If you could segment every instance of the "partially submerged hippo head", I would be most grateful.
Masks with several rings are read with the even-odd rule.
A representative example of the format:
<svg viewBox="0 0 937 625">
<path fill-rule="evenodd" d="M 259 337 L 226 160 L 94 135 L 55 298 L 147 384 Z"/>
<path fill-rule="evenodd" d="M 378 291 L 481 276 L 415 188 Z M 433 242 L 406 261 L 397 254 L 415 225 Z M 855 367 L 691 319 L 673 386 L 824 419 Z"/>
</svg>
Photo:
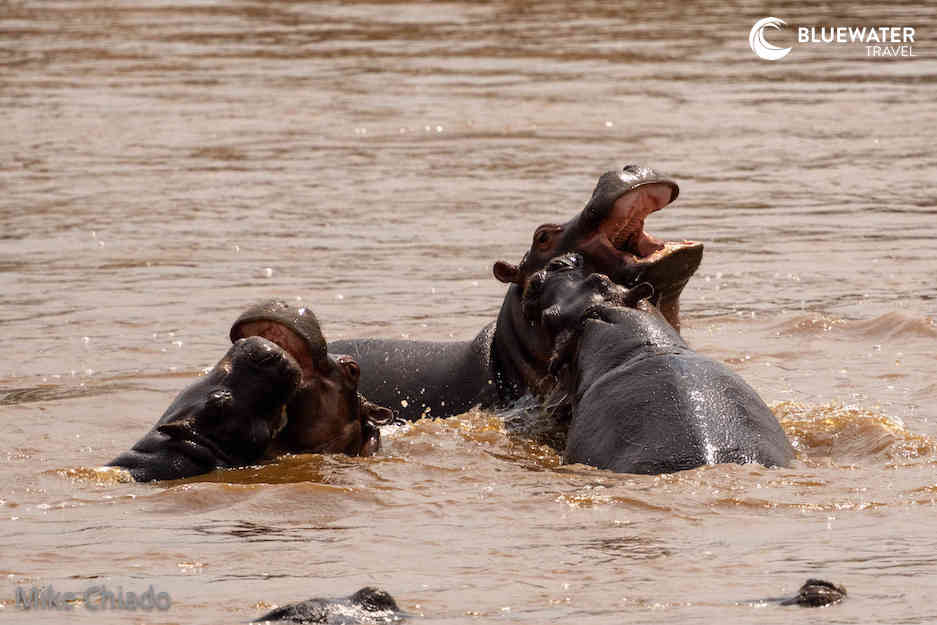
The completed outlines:
<svg viewBox="0 0 937 625">
<path fill-rule="evenodd" d="M 233 324 L 229 335 L 233 341 L 252 336 L 259 336 L 274 342 L 292 355 L 301 367 L 300 387 L 286 407 L 287 422 L 274 441 L 273 450 L 279 452 L 304 453 L 341 453 L 364 456 L 373 454 L 380 447 L 380 433 L 376 424 L 386 421 L 393 416 L 390 410 L 371 403 L 357 392 L 360 371 L 357 362 L 348 355 L 329 356 L 316 316 L 307 308 L 280 301 L 271 300 L 257 304 L 247 309 Z"/>
<path fill-rule="evenodd" d="M 554 346 L 548 369 L 548 373 L 555 374 L 559 368 L 568 363 L 573 353 L 584 322 L 589 319 L 606 318 L 614 307 L 636 308 L 642 300 L 653 299 L 654 289 L 650 283 L 643 282 L 629 289 L 613 282 L 606 276 L 588 270 L 583 255 L 578 253 L 568 253 L 551 259 L 544 268 L 534 273 L 528 281 L 523 294 L 522 306 L 525 317 L 530 321 L 539 324 L 553 340 Z"/>
<path fill-rule="evenodd" d="M 297 391 L 302 377 L 299 363 L 288 352 L 274 343 L 259 336 L 238 340 L 212 370 L 180 393 L 151 431 L 126 452 L 111 461 L 110 465 L 127 469 L 136 481 L 180 479 L 208 472 L 214 469 L 249 465 L 262 458 L 275 436 L 285 424 L 287 404 Z"/>
<path fill-rule="evenodd" d="M 676 183 L 649 168 L 636 165 L 627 165 L 620 171 L 608 171 L 600 177 L 590 200 L 579 214 L 564 224 L 543 224 L 535 231 L 532 244 L 518 266 L 499 260 L 494 266 L 494 274 L 501 282 L 518 284 L 523 289 L 532 275 L 541 269 L 553 258 L 568 252 L 581 253 L 587 270 L 609 276 L 615 283 L 628 287 L 647 282 L 653 286 L 655 293 L 652 300 L 672 326 L 679 330 L 679 296 L 687 282 L 700 265 L 704 244 L 690 241 L 659 241 L 643 229 L 646 217 L 677 199 L 679 189 Z"/>
</svg>

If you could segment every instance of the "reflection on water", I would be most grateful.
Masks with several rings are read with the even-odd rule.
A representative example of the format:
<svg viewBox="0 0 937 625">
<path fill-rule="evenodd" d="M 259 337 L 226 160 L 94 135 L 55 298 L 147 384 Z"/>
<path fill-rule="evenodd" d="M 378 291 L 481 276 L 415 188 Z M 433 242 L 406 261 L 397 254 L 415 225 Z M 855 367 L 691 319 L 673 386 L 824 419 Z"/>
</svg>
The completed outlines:
<svg viewBox="0 0 937 625">
<path fill-rule="evenodd" d="M 272 606 L 313 596 L 343 596 L 366 584 L 388 588 L 406 610 L 434 621 L 586 622 L 729 621 L 790 622 L 791 610 L 745 603 L 746 598 L 793 594 L 806 577 L 827 577 L 850 588 L 850 600 L 809 618 L 840 622 L 932 621 L 933 574 L 935 301 L 934 87 L 937 82 L 933 10 L 920 3 L 789 4 L 776 15 L 791 24 L 908 25 L 917 28 L 913 59 L 871 59 L 852 46 L 801 46 L 777 64 L 760 61 L 749 51 L 746 35 L 763 10 L 743 3 L 317 3 L 107 3 L 9 2 L 0 9 L 0 318 L 6 357 L 0 361 L 0 414 L 4 419 L 0 533 L 5 546 L 0 611 L 13 611 L 14 587 L 50 584 L 67 592 L 81 579 L 168 591 L 174 607 L 152 622 L 248 621 Z M 564 220 L 583 206 L 599 173 L 627 162 L 647 163 L 672 174 L 682 187 L 679 200 L 647 221 L 658 238 L 704 240 L 705 260 L 682 298 L 686 337 L 696 349 L 730 364 L 771 402 L 799 451 L 791 469 L 718 466 L 667 476 L 623 476 L 561 463 L 557 415 L 522 405 L 503 416 L 482 412 L 386 431 L 384 455 L 368 459 L 290 455 L 268 464 L 159 485 L 126 483 L 96 468 L 140 438 L 181 388 L 225 351 L 228 326 L 247 303 L 267 297 L 291 297 L 315 309 L 329 337 L 469 338 L 496 315 L 504 286 L 490 278 L 493 260 L 518 261 L 538 223 Z M 30 620 L 59 623 L 57 613 L 35 613 Z M 77 609 L 69 620 L 98 622 Z"/>
</svg>

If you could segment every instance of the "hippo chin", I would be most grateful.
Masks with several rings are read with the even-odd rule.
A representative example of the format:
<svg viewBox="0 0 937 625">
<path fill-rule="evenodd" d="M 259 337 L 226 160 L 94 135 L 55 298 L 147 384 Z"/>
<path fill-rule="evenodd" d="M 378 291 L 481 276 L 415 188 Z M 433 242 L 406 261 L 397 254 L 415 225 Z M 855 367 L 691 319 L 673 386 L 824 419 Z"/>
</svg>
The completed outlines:
<svg viewBox="0 0 937 625">
<path fill-rule="evenodd" d="M 286 405 L 287 425 L 275 436 L 270 453 L 342 453 L 352 456 L 369 456 L 380 448 L 380 432 L 377 424 L 387 422 L 393 416 L 390 410 L 367 401 L 358 391 L 360 369 L 355 359 L 346 355 L 329 355 L 315 315 L 307 307 L 292 305 L 282 301 L 271 300 L 257 304 L 247 309 L 233 324 L 229 335 L 234 342 L 250 336 L 259 336 L 272 341 L 296 356 L 301 368 L 302 376 L 297 391 Z"/>
<path fill-rule="evenodd" d="M 276 344 L 260 337 L 238 340 L 212 370 L 182 391 L 153 428 L 128 451 L 119 455 L 108 465 L 126 469 L 136 481 L 171 480 L 202 474 L 218 468 L 228 468 L 248 465 L 260 460 L 267 451 L 276 434 L 285 425 L 287 404 L 298 390 L 301 378 L 300 366 L 288 352 Z"/>
<path fill-rule="evenodd" d="M 608 171 L 600 177 L 591 198 L 582 211 L 565 224 L 545 224 L 536 229 L 531 247 L 517 266 L 499 260 L 493 267 L 496 278 L 510 284 L 496 322 L 485 327 L 472 341 L 438 342 L 373 339 L 357 339 L 332 342 L 329 351 L 352 354 L 362 365 L 361 391 L 375 402 L 393 407 L 403 419 L 457 414 L 479 404 L 485 407 L 507 405 L 529 390 L 538 392 L 552 351 L 552 340 L 537 323 L 531 324 L 522 313 L 522 294 L 528 279 L 554 257 L 567 252 L 580 252 L 592 271 L 603 273 L 626 287 L 645 281 L 653 285 L 655 293 L 652 299 L 673 327 L 679 328 L 679 295 L 701 261 L 703 244 L 688 241 L 661 242 L 643 230 L 645 218 L 675 200 L 679 191 L 676 183 L 645 167 L 630 165 L 619 171 Z"/>
<path fill-rule="evenodd" d="M 658 474 L 694 468 L 706 464 L 731 463 L 759 463 L 766 466 L 787 466 L 795 453 L 775 416 L 751 387 L 742 378 L 723 365 L 692 351 L 656 309 L 641 310 L 635 307 L 641 299 L 653 294 L 653 287 L 645 282 L 628 291 L 602 275 L 589 272 L 581 255 L 569 254 L 556 258 L 531 278 L 525 291 L 523 307 L 526 316 L 540 324 L 554 339 L 554 352 L 548 368 L 572 399 L 572 416 L 565 453 L 566 461 L 626 473 Z"/>
</svg>

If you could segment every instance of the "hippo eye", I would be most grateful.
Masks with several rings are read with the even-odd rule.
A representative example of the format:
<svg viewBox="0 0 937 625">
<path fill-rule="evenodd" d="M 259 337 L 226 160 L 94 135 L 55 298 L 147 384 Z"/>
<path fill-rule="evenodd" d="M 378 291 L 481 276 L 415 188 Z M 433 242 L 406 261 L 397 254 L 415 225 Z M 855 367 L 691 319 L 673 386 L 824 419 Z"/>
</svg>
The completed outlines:
<svg viewBox="0 0 937 625">
<path fill-rule="evenodd" d="M 550 226 L 542 226 L 534 233 L 534 245 L 542 248 L 548 245 L 552 241 L 554 234 L 560 230 L 559 226 L 548 225 Z"/>
<path fill-rule="evenodd" d="M 356 381 L 360 378 L 360 368 L 356 361 L 350 358 L 343 358 L 339 361 L 347 376 Z"/>
</svg>

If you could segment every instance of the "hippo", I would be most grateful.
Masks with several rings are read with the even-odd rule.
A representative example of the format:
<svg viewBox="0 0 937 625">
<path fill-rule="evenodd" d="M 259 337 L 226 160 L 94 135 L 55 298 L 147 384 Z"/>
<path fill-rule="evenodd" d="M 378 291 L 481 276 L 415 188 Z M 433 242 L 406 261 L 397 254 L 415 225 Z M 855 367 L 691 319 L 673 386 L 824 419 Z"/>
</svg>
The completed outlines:
<svg viewBox="0 0 937 625">
<path fill-rule="evenodd" d="M 359 624 L 399 623 L 404 621 L 408 615 L 400 610 L 392 596 L 384 590 L 371 587 L 364 587 L 348 597 L 329 599 L 314 598 L 298 603 L 286 605 L 271 611 L 252 622 L 256 623 L 273 622 L 346 625 Z"/>
<path fill-rule="evenodd" d="M 298 389 L 286 406 L 286 424 L 274 437 L 270 454 L 295 453 L 341 453 L 351 456 L 370 456 L 380 449 L 380 431 L 377 425 L 389 422 L 394 415 L 389 409 L 368 401 L 358 390 L 361 369 L 353 357 L 341 354 L 329 355 L 316 316 L 308 308 L 278 300 L 269 300 L 251 306 L 239 316 L 230 329 L 232 343 L 250 336 L 259 336 L 272 341 L 296 356 L 302 375 Z"/>
<path fill-rule="evenodd" d="M 692 351 L 656 308 L 638 309 L 638 301 L 653 296 L 653 285 L 644 282 L 628 290 L 603 275 L 590 272 L 583 256 L 574 253 L 556 257 L 528 281 L 522 305 L 525 316 L 541 325 L 554 339 L 554 350 L 547 370 L 572 400 L 572 419 L 567 436 L 565 459 L 567 463 L 580 463 L 623 473 L 661 474 L 690 469 L 706 464 L 737 463 L 759 463 L 766 466 L 787 466 L 795 452 L 772 411 L 742 378 L 722 364 Z"/>
<path fill-rule="evenodd" d="M 331 352 L 352 354 L 362 366 L 361 391 L 378 404 L 392 407 L 400 418 L 413 420 L 426 416 L 441 417 L 458 414 L 474 406 L 506 407 L 530 390 L 540 394 L 553 342 L 537 323 L 532 323 L 522 315 L 521 300 L 528 279 L 553 257 L 571 251 L 580 252 L 591 270 L 606 274 L 625 287 L 648 281 L 656 290 L 652 300 L 672 326 L 679 329 L 679 295 L 702 260 L 703 244 L 691 241 L 661 242 L 644 230 L 645 217 L 676 200 L 680 190 L 675 182 L 646 167 L 631 164 L 618 171 L 605 172 L 599 179 L 592 196 L 580 213 L 564 224 L 544 224 L 537 228 L 530 248 L 517 266 L 500 260 L 493 265 L 494 277 L 509 285 L 496 321 L 485 326 L 473 340 L 440 342 L 366 338 L 334 341 L 327 346 Z"/>
<path fill-rule="evenodd" d="M 133 479 L 140 482 L 179 479 L 206 473 L 218 468 L 229 468 L 250 465 L 263 457 L 275 436 L 285 426 L 287 403 L 298 391 L 302 375 L 300 365 L 288 352 L 273 342 L 261 337 L 239 339 L 210 372 L 193 383 L 179 394 L 153 428 L 128 451 L 119 455 L 107 465 L 127 469 Z"/>
<path fill-rule="evenodd" d="M 126 468 L 136 481 L 180 479 L 205 473 L 215 469 L 246 466 L 283 453 L 342 453 L 352 456 L 370 456 L 380 448 L 380 424 L 393 417 L 390 410 L 370 402 L 357 392 L 360 369 L 350 356 L 329 356 L 316 316 L 309 310 L 280 301 L 265 301 L 249 308 L 233 323 L 230 333 L 233 344 L 225 357 L 207 374 L 182 391 L 150 432 L 108 465 Z"/>
<path fill-rule="evenodd" d="M 769 598 L 761 600 L 760 602 L 769 602 L 784 606 L 815 607 L 824 607 L 841 602 L 847 597 L 846 587 L 824 580 L 810 578 L 802 585 L 795 596 L 791 597 Z"/>
</svg>

